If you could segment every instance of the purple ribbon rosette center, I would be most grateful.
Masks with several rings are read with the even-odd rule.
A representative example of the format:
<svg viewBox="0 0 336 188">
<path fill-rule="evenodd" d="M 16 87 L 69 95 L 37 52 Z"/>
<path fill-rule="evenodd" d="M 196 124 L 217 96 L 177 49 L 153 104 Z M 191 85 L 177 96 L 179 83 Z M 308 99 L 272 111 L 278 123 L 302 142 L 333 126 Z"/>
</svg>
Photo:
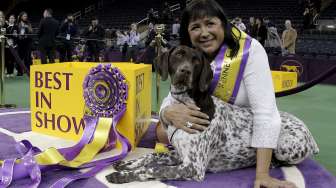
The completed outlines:
<svg viewBox="0 0 336 188">
<path fill-rule="evenodd" d="M 126 107 L 126 101 L 128 93 L 127 91 L 128 89 L 125 78 L 119 69 L 110 65 L 112 64 L 103 65 L 101 64 L 96 67 L 92 68 L 89 73 L 86 77 L 83 84 L 85 105 L 90 111 L 90 115 L 97 117 L 113 117 L 117 116 L 125 111 Z"/>
</svg>

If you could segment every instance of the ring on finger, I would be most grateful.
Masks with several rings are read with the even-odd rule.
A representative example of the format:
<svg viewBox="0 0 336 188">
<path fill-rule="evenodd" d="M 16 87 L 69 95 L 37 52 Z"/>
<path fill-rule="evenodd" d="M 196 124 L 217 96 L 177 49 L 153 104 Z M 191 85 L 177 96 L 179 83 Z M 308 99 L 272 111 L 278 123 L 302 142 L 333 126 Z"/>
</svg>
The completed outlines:
<svg viewBox="0 0 336 188">
<path fill-rule="evenodd" d="M 187 121 L 186 124 L 187 129 L 188 128 L 192 128 L 193 126 L 193 124 L 191 122 Z"/>
</svg>

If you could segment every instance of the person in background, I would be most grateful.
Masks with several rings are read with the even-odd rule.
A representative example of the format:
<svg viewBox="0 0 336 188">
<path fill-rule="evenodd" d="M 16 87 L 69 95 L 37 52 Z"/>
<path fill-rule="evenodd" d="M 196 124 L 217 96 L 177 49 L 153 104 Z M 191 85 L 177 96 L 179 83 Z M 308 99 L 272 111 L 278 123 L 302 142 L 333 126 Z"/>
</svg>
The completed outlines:
<svg viewBox="0 0 336 188">
<path fill-rule="evenodd" d="M 88 38 L 87 43 L 87 50 L 90 61 L 97 62 L 99 61 L 99 56 L 101 48 L 101 43 L 102 42 L 98 41 L 103 39 L 105 35 L 105 31 L 101 25 L 100 26 L 99 21 L 97 17 L 93 17 L 91 21 L 91 25 L 84 31 L 83 36 Z"/>
<path fill-rule="evenodd" d="M 172 15 L 171 14 L 170 6 L 168 2 L 166 1 L 164 1 L 162 10 L 161 15 L 161 23 L 164 24 L 170 24 L 170 20 Z"/>
<path fill-rule="evenodd" d="M 233 23 L 236 27 L 242 31 L 246 32 L 244 31 L 246 31 L 246 27 L 244 23 L 243 23 L 241 18 L 240 17 L 236 17 L 233 22 Z"/>
<path fill-rule="evenodd" d="M 84 40 L 80 40 L 77 45 L 75 45 L 73 53 L 72 58 L 74 61 L 85 61 L 85 46 L 86 48 L 85 42 Z"/>
<path fill-rule="evenodd" d="M 257 34 L 257 27 L 256 22 L 254 17 L 250 17 L 249 20 L 249 24 L 247 26 L 247 32 L 251 37 L 256 38 Z"/>
<path fill-rule="evenodd" d="M 140 35 L 137 31 L 137 27 L 136 23 L 132 23 L 130 27 L 131 27 L 131 29 L 129 33 L 128 47 L 127 52 L 127 60 L 131 62 L 136 60 L 137 54 L 139 50 L 138 47 L 140 39 Z"/>
<path fill-rule="evenodd" d="M 154 13 L 154 9 L 152 8 L 150 8 L 147 14 L 147 19 L 148 17 L 147 23 L 150 24 L 148 23 L 153 23 L 153 24 L 157 23 L 157 18 Z"/>
<path fill-rule="evenodd" d="M 72 53 L 74 46 L 73 38 L 78 34 L 78 30 L 77 26 L 74 21 L 74 18 L 72 14 L 68 14 L 66 19 L 63 22 L 60 27 L 60 32 L 62 39 L 61 38 L 62 45 L 59 51 L 60 53 L 60 62 L 67 62 L 65 61 L 71 62 L 72 60 Z"/>
<path fill-rule="evenodd" d="M 176 17 L 174 21 L 174 24 L 172 26 L 172 37 L 175 39 L 179 37 L 180 23 L 180 21 L 178 17 Z"/>
<path fill-rule="evenodd" d="M 0 13 L 0 26 L 1 32 L 5 32 L 7 26 L 6 21 L 6 19 L 4 14 L 1 10 Z"/>
<path fill-rule="evenodd" d="M 257 18 L 256 21 L 257 31 L 256 35 L 257 39 L 262 45 L 263 46 L 265 46 L 265 42 L 267 38 L 267 29 L 263 22 L 263 19 L 259 18 Z"/>
<path fill-rule="evenodd" d="M 155 40 L 156 33 L 154 27 L 154 26 L 151 22 L 148 27 L 148 34 L 145 43 L 146 52 L 145 53 L 145 59 L 144 63 L 153 65 L 152 66 L 152 71 L 155 71 L 154 62 L 153 64 L 154 59 L 156 56 L 156 48 L 154 44 L 155 43 L 154 39 Z"/>
<path fill-rule="evenodd" d="M 312 22 L 313 16 L 310 10 L 308 9 L 310 8 L 305 8 L 305 10 L 303 14 L 303 29 L 308 29 L 312 28 Z"/>
<path fill-rule="evenodd" d="M 7 25 L 4 13 L 1 11 L 0 12 L 0 30 L 1 34 L 8 34 L 6 33 Z M 6 60 L 5 65 L 7 68 L 8 66 L 8 64 Z M 7 69 L 7 75 L 8 73 L 8 67 Z M 7 52 L 7 48 L 5 51 Z M 1 63 L 0 66 L 2 66 Z"/>
<path fill-rule="evenodd" d="M 0 12 L 0 27 L 2 27 L 3 28 L 6 24 L 5 16 L 3 12 L 1 10 Z"/>
<path fill-rule="evenodd" d="M 15 22 L 16 21 L 15 16 L 13 14 L 9 16 L 8 22 L 6 30 L 6 34 L 8 34 L 7 39 L 6 47 L 5 51 L 5 55 L 6 61 L 5 63 L 7 71 L 7 77 L 13 77 L 14 75 L 15 58 L 14 57 L 9 48 L 10 46 L 14 48 L 15 51 L 17 48 L 18 29 L 18 28 Z M 17 64 L 17 69 L 21 68 L 18 65 Z"/>
<path fill-rule="evenodd" d="M 266 27 L 267 31 L 267 38 L 265 42 L 265 46 L 264 46 L 267 52 L 268 53 L 279 54 L 279 51 L 280 53 L 282 48 L 281 45 L 282 43 L 276 27 L 275 24 L 272 23 L 269 18 L 265 17 L 264 19 L 264 23 Z"/>
<path fill-rule="evenodd" d="M 286 20 L 285 23 L 285 27 L 287 28 L 283 31 L 282 35 L 282 39 L 283 55 L 291 54 L 295 54 L 295 48 L 297 36 L 297 31 L 293 28 L 290 20 Z"/>
<path fill-rule="evenodd" d="M 30 22 L 28 18 L 28 14 L 25 12 L 21 12 L 18 17 L 18 25 L 17 23 L 18 29 L 18 42 L 17 40 L 18 48 L 18 53 L 20 57 L 24 62 L 25 66 L 30 70 L 30 65 L 32 65 L 32 58 L 31 54 L 32 50 L 32 46 L 33 42 L 31 34 L 33 33 L 33 30 Z M 22 76 L 23 75 L 23 71 L 20 67 L 18 70 L 18 76 Z"/>
<path fill-rule="evenodd" d="M 116 31 L 117 39 L 117 43 L 116 41 L 117 47 L 118 47 L 120 51 L 122 56 L 121 57 L 121 61 L 126 61 L 126 57 L 128 45 L 128 43 L 127 43 L 129 39 L 128 38 L 129 36 L 123 31 L 118 30 Z"/>
<path fill-rule="evenodd" d="M 55 41 L 57 36 L 59 32 L 59 22 L 55 19 L 52 16 L 53 12 L 52 9 L 45 9 L 43 13 L 43 18 L 40 23 L 39 28 L 38 34 L 39 42 L 39 47 L 41 58 L 41 62 L 42 64 L 46 64 L 48 63 L 47 58 L 48 56 L 49 63 L 55 63 L 56 42 Z"/>
</svg>

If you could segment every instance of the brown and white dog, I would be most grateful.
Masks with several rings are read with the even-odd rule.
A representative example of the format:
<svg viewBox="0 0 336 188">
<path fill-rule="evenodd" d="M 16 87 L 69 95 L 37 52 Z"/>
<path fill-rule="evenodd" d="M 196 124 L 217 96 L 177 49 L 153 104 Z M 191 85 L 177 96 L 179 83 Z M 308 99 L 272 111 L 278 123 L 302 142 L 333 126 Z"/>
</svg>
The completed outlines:
<svg viewBox="0 0 336 188">
<path fill-rule="evenodd" d="M 146 155 L 138 159 L 118 163 L 114 167 L 118 171 L 106 176 L 108 181 L 114 183 L 123 183 L 135 181 L 160 180 L 178 180 L 176 179 L 203 181 L 206 171 L 214 172 L 230 170 L 252 166 L 256 163 L 256 149 L 249 146 L 252 134 L 253 120 L 253 114 L 250 108 L 243 108 L 226 103 L 219 99 L 208 94 L 208 90 L 212 77 L 212 73 L 210 63 L 205 60 L 201 53 L 194 49 L 184 46 L 179 46 L 163 54 L 157 61 L 157 68 L 163 80 L 167 79 L 169 74 L 171 78 L 171 92 L 168 96 L 174 103 L 189 102 L 193 102 L 211 117 L 211 123 L 205 131 L 194 134 L 190 134 L 171 125 L 165 124 L 166 131 L 175 149 L 167 153 L 155 153 Z M 302 121 L 290 114 L 281 112 L 282 128 L 279 139 L 278 146 L 274 151 L 274 159 L 287 164 L 295 164 L 301 161 L 307 157 L 318 152 L 318 148 L 311 134 Z"/>
</svg>

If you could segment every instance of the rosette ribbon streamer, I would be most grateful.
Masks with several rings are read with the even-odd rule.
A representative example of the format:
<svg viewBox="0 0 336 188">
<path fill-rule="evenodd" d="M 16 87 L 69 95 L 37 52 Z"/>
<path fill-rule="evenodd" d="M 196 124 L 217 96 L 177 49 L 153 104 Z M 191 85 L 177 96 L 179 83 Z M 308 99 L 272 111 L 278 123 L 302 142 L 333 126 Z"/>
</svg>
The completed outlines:
<svg viewBox="0 0 336 188">
<path fill-rule="evenodd" d="M 91 177 L 101 170 L 105 167 L 116 161 L 123 159 L 131 149 L 130 143 L 123 135 L 119 133 L 116 126 L 118 122 L 122 117 L 126 110 L 126 102 L 128 95 L 128 88 L 125 78 L 118 68 L 109 65 L 99 65 L 91 69 L 84 81 L 83 86 L 86 114 L 83 118 L 85 122 L 85 128 L 82 136 L 79 142 L 75 145 L 71 147 L 58 149 L 54 148 L 48 148 L 44 152 L 35 147 L 26 140 L 20 142 L 20 147 L 19 152 L 23 157 L 19 159 L 7 159 L 0 162 L 2 166 L 0 170 L 0 188 L 9 186 L 13 180 L 30 176 L 34 183 L 29 187 L 37 187 L 41 180 L 41 171 L 57 170 L 67 168 L 73 168 L 77 169 L 90 168 L 87 172 L 69 176 L 57 180 L 51 187 L 56 188 L 64 187 L 76 180 Z M 97 154 L 101 152 L 108 151 L 115 148 L 117 141 L 119 141 L 122 147 L 121 152 L 117 155 L 104 159 L 92 161 Z"/>
</svg>

